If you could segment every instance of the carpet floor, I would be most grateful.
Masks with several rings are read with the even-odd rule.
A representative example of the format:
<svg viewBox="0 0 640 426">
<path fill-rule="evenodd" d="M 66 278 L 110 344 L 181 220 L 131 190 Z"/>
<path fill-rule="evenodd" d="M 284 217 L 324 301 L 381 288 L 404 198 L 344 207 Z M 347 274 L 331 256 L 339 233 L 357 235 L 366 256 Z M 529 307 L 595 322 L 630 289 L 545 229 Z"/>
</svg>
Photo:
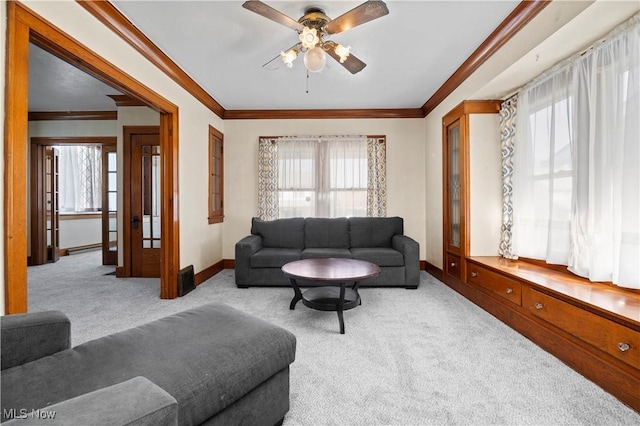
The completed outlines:
<svg viewBox="0 0 640 426">
<path fill-rule="evenodd" d="M 297 336 L 296 360 L 291 366 L 291 408 L 285 419 L 285 426 L 298 425 L 640 425 L 640 415 L 539 347 L 428 274 L 421 272 L 420 289 L 361 288 L 362 305 L 344 313 L 346 335 L 339 335 L 336 313 L 311 310 L 300 303 L 293 312 L 288 307 L 294 292 L 288 288 L 235 288 L 233 270 L 225 270 L 206 281 L 184 297 L 174 300 L 160 300 L 158 279 L 118 279 L 111 275 L 114 268 L 100 265 L 100 252 L 91 252 L 62 258 L 58 263 L 28 268 L 29 311 L 60 309 L 71 318 L 74 345 L 213 301 L 225 303 L 290 330 Z"/>
</svg>

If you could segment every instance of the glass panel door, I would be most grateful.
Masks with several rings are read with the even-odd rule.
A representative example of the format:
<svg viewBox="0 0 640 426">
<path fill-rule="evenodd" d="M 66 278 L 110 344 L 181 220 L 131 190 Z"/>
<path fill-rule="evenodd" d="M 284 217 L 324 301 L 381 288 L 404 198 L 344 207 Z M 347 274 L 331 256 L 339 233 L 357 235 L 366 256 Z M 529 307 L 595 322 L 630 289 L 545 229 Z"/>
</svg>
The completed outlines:
<svg viewBox="0 0 640 426">
<path fill-rule="evenodd" d="M 460 249 L 461 232 L 460 228 L 461 220 L 461 204 L 460 153 L 460 127 L 459 122 L 448 128 L 448 156 L 449 160 L 448 169 L 448 194 L 449 204 L 448 208 L 449 212 L 449 245 Z"/>
</svg>

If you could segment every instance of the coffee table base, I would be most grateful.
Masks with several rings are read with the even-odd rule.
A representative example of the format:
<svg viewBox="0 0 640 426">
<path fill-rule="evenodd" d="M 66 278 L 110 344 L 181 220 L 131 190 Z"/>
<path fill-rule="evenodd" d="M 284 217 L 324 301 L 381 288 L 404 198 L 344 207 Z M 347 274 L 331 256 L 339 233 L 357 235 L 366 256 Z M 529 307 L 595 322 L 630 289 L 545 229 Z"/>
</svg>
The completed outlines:
<svg viewBox="0 0 640 426">
<path fill-rule="evenodd" d="M 361 304 L 361 300 L 357 290 L 358 283 L 354 283 L 353 288 L 347 288 L 345 283 L 341 283 L 340 287 L 334 286 L 313 287 L 301 292 L 294 278 L 290 278 L 291 283 L 295 293 L 290 305 L 290 309 L 293 310 L 298 301 L 302 300 L 303 304 L 308 307 L 313 309 L 325 311 L 336 311 L 338 316 L 340 329 L 340 334 L 345 334 L 343 311 L 351 309 Z"/>
</svg>

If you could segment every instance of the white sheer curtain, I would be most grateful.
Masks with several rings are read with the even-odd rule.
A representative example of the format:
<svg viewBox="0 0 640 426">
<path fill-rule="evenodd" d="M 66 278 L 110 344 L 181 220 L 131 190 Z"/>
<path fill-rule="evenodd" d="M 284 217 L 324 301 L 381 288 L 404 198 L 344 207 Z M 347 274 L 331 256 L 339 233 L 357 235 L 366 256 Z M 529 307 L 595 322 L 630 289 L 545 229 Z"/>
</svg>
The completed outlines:
<svg viewBox="0 0 640 426">
<path fill-rule="evenodd" d="M 59 204 L 61 212 L 85 212 L 100 211 L 102 206 L 102 198 L 101 187 L 102 175 L 101 146 L 61 146 L 55 148 L 60 151 L 59 160 Z"/>
<path fill-rule="evenodd" d="M 283 137 L 278 139 L 277 146 L 279 206 L 279 217 L 332 217 L 367 216 L 367 138 L 363 136 L 324 136 L 322 137 Z"/>
<path fill-rule="evenodd" d="M 548 262 L 567 265 L 572 272 L 595 281 L 610 281 L 621 286 L 640 289 L 640 15 L 637 15 L 588 52 L 569 59 L 528 85 L 520 92 L 514 162 L 514 203 L 513 251 L 519 256 L 544 259 Z"/>
</svg>

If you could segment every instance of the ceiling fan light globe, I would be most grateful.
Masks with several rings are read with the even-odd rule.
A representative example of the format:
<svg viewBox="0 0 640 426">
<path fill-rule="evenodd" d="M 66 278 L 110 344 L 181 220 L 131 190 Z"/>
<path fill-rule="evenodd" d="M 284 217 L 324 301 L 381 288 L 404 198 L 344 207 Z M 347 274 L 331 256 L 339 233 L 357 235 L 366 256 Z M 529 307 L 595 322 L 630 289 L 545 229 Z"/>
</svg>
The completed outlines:
<svg viewBox="0 0 640 426">
<path fill-rule="evenodd" d="M 302 47 L 306 49 L 313 49 L 320 41 L 319 37 L 317 33 L 317 29 L 315 28 L 304 27 L 302 33 L 300 33 L 299 38 L 300 42 L 302 43 Z"/>
<path fill-rule="evenodd" d="M 335 47 L 334 51 L 335 51 L 336 55 L 338 55 L 340 59 L 340 63 L 344 63 L 349 56 L 350 54 L 351 46 L 346 46 L 346 47 L 338 43 Z"/>
<path fill-rule="evenodd" d="M 290 51 L 285 52 L 281 52 L 281 58 L 288 68 L 292 68 L 293 64 L 293 62 L 297 57 L 297 51 L 293 49 L 288 50 Z"/>
<path fill-rule="evenodd" d="M 304 59 L 304 63 L 307 70 L 314 73 L 321 72 L 325 68 L 326 64 L 326 54 L 321 47 L 316 47 L 309 50 L 305 54 Z"/>
</svg>

